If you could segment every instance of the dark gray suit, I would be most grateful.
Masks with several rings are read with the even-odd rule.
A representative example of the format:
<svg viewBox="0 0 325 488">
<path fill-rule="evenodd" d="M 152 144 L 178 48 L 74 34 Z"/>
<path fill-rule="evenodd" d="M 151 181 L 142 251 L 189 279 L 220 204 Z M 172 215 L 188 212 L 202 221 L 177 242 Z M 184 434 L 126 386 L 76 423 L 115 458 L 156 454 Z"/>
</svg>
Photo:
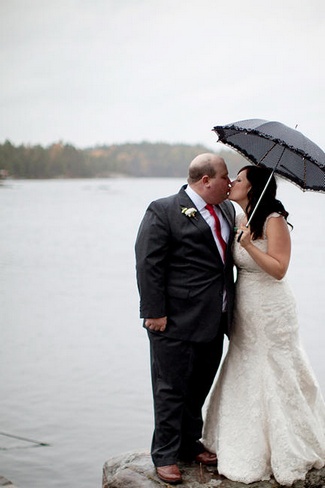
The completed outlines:
<svg viewBox="0 0 325 488">
<path fill-rule="evenodd" d="M 182 208 L 195 207 L 185 191 L 185 185 L 178 194 L 152 202 L 149 206 L 140 226 L 135 246 L 136 254 L 137 278 L 140 296 L 140 317 L 145 318 L 155 318 L 167 316 L 167 326 L 164 332 L 148 332 L 150 341 L 152 377 L 155 411 L 155 429 L 152 448 L 152 457 L 156 467 L 176 463 L 179 457 L 191 460 L 203 447 L 196 443 L 201 436 L 202 422 L 202 407 L 212 383 L 221 359 L 224 333 L 231 320 L 234 297 L 233 268 L 231 253 L 231 243 L 234 236 L 234 223 L 235 211 L 229 200 L 219 205 L 229 225 L 230 237 L 227 248 L 226 264 L 222 262 L 210 228 L 198 210 L 195 217 L 189 217 L 182 213 Z M 223 292 L 225 286 L 227 293 L 227 314 L 222 314 Z"/>
</svg>

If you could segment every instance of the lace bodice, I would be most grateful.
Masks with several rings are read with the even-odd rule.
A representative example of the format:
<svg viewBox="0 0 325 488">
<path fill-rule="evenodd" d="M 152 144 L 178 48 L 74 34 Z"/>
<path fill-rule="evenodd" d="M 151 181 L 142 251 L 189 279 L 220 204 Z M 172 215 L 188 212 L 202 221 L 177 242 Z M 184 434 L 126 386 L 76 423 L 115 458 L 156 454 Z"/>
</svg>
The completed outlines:
<svg viewBox="0 0 325 488">
<path fill-rule="evenodd" d="M 233 245 L 233 254 L 235 263 L 239 271 L 246 271 L 252 273 L 261 273 L 266 274 L 256 263 L 235 238 Z M 267 251 L 267 245 L 266 232 L 267 224 L 270 218 L 283 218 L 279 213 L 273 213 L 268 216 L 264 225 L 263 238 L 252 241 L 253 245 L 265 252 Z M 243 220 L 243 214 L 241 214 L 236 217 L 236 225 L 238 228 Z"/>
</svg>

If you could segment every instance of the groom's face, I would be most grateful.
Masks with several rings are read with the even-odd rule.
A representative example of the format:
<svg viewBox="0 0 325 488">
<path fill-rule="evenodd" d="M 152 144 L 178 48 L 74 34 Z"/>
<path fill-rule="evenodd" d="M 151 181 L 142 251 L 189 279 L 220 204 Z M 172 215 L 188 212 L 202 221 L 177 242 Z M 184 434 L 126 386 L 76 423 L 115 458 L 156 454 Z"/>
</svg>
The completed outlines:
<svg viewBox="0 0 325 488">
<path fill-rule="evenodd" d="M 217 171 L 215 176 L 209 179 L 208 198 L 210 200 L 206 203 L 214 204 L 218 204 L 225 200 L 228 196 L 230 188 L 230 181 L 227 168 L 225 164 L 221 164 L 219 163 L 216 169 Z"/>
</svg>

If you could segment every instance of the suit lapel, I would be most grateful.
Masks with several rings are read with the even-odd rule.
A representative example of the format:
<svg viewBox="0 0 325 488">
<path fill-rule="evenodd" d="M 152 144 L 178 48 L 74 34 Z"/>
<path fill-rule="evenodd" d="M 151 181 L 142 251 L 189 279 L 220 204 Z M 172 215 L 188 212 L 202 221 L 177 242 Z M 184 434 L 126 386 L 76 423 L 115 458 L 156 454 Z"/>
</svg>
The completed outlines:
<svg viewBox="0 0 325 488">
<path fill-rule="evenodd" d="M 210 228 L 206 221 L 201 214 L 193 202 L 184 190 L 185 190 L 186 186 L 183 186 L 179 193 L 180 208 L 180 212 L 184 208 L 192 208 L 190 207 L 196 208 L 197 212 L 195 217 L 189 217 L 183 216 L 192 222 L 191 224 L 196 226 L 202 232 L 208 243 L 212 248 L 214 252 L 214 254 L 217 249 L 217 254 L 220 258 L 221 262 L 222 262 L 219 252 L 212 233 Z"/>
<path fill-rule="evenodd" d="M 224 202 L 218 205 L 223 215 L 227 221 L 230 228 L 229 241 L 228 239 L 226 254 L 226 260 L 231 252 L 232 243 L 235 235 L 234 224 L 234 209 Z"/>
<path fill-rule="evenodd" d="M 219 207 L 223 215 L 227 221 L 229 226 L 232 231 L 233 229 L 234 224 L 233 219 L 233 215 L 230 211 L 230 209 L 228 205 L 223 202 L 220 205 L 219 203 Z"/>
<path fill-rule="evenodd" d="M 207 240 L 208 244 L 213 248 L 214 253 L 216 249 L 221 262 L 222 262 L 218 249 L 209 226 L 185 191 L 186 185 L 184 185 L 181 189 L 179 193 L 180 211 L 184 208 L 190 208 L 192 207 L 197 209 L 197 213 L 195 217 L 187 217 L 191 222 L 194 225 L 201 230 Z M 229 226 L 230 230 L 229 240 L 227 246 L 227 253 L 226 251 L 227 258 L 231 250 L 231 246 L 234 236 L 234 231 L 233 210 L 228 203 L 222 202 L 219 207 Z"/>
</svg>

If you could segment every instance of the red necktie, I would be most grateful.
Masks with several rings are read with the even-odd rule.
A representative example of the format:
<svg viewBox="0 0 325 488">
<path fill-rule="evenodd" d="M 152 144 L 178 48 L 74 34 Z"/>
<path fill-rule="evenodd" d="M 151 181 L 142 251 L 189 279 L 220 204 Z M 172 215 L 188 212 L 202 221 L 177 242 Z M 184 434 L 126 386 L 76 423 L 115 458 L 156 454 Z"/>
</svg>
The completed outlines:
<svg viewBox="0 0 325 488">
<path fill-rule="evenodd" d="M 214 209 L 213 205 L 209 204 L 208 203 L 205 207 L 210 213 L 213 217 L 215 222 L 215 229 L 218 240 L 221 246 L 222 250 L 223 253 L 221 257 L 225 262 L 226 250 L 227 245 L 222 236 L 221 231 L 221 227 L 219 218 Z"/>
</svg>

